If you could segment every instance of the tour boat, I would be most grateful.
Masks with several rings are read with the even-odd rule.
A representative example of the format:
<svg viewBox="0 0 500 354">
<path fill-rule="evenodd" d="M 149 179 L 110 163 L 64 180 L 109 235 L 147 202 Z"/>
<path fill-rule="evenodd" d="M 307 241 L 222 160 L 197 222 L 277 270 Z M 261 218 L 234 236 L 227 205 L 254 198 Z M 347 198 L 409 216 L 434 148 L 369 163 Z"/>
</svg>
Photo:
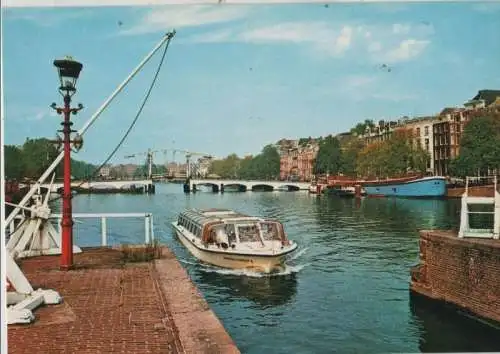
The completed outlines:
<svg viewBox="0 0 500 354">
<path fill-rule="evenodd" d="M 447 191 L 446 182 L 446 178 L 441 176 L 432 176 L 430 177 L 408 177 L 402 178 L 384 179 L 360 182 L 365 190 L 368 196 L 388 196 L 411 197 L 441 197 L 445 196 Z"/>
<path fill-rule="evenodd" d="M 189 250 L 191 254 L 203 262 L 224 268 L 241 269 L 247 269 L 258 272 L 269 273 L 282 270 L 286 256 L 296 250 L 298 244 L 287 239 L 283 226 L 279 221 L 246 215 L 227 209 L 210 209 L 204 210 L 190 209 L 180 213 L 177 221 L 172 223 L 176 235 L 184 246 Z"/>
</svg>

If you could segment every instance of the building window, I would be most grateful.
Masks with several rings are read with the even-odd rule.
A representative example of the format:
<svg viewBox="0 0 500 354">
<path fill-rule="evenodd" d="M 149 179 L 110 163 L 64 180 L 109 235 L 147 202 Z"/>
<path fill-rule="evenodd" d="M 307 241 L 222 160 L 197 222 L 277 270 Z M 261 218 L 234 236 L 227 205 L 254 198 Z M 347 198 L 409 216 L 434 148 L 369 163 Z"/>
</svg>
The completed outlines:
<svg viewBox="0 0 500 354">
<path fill-rule="evenodd" d="M 416 133 L 417 137 L 420 137 L 421 131 L 422 130 L 418 127 L 417 129 L 416 127 Z"/>
<path fill-rule="evenodd" d="M 427 126 L 424 127 L 424 132 L 425 136 L 428 136 L 429 134 L 429 127 Z"/>
</svg>

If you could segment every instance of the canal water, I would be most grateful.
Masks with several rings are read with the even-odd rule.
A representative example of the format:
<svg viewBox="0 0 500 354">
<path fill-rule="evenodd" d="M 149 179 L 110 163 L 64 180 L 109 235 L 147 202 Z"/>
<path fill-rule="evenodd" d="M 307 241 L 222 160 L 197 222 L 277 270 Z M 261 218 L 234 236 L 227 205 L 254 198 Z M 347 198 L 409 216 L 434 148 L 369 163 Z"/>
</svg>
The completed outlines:
<svg viewBox="0 0 500 354">
<path fill-rule="evenodd" d="M 243 353 L 356 353 L 500 351 L 499 333 L 462 316 L 412 301 L 409 293 L 410 267 L 418 262 L 418 230 L 432 228 L 457 228 L 459 220 L 459 206 L 458 201 L 368 198 L 361 200 L 317 197 L 306 192 L 257 192 L 214 194 L 210 193 L 183 194 L 181 185 L 157 183 L 155 195 L 79 195 L 74 198 L 74 212 L 150 212 L 154 214 L 154 236 L 173 250 Z M 223 207 L 282 220 L 290 238 L 299 243 L 299 249 L 283 273 L 272 277 L 251 273 L 219 269 L 199 264 L 173 236 L 170 224 L 183 209 Z M 139 243 L 144 236 L 144 220 L 107 220 L 109 243 Z M 75 225 L 76 244 L 94 246 L 100 244 L 100 221 L 85 220 Z"/>
</svg>

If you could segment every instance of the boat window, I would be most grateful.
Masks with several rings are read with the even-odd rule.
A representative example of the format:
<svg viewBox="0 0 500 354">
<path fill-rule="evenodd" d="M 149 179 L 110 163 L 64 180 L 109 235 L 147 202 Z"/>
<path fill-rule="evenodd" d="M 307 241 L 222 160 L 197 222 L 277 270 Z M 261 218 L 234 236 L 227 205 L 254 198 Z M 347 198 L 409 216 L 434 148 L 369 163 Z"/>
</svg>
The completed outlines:
<svg viewBox="0 0 500 354">
<path fill-rule="evenodd" d="M 259 235 L 259 231 L 257 227 L 257 225 L 240 225 L 242 226 L 238 226 L 238 234 L 240 242 L 260 242 Z"/>
<path fill-rule="evenodd" d="M 278 225 L 277 223 L 267 222 L 263 222 L 265 223 L 261 223 L 262 235 L 264 240 L 269 241 L 275 240 L 280 241 L 280 236 L 278 230 Z"/>
<path fill-rule="evenodd" d="M 236 238 L 235 227 L 233 224 L 228 224 L 225 226 L 225 230 L 228 238 L 229 244 L 235 243 L 236 242 Z"/>
</svg>

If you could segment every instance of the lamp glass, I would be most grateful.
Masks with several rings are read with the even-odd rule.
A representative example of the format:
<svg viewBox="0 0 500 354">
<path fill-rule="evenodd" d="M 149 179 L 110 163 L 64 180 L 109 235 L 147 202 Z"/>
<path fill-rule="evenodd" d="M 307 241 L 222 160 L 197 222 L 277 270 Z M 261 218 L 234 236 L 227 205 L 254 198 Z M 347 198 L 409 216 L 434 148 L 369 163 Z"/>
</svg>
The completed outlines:
<svg viewBox="0 0 500 354">
<path fill-rule="evenodd" d="M 83 66 L 82 64 L 72 59 L 72 57 L 68 56 L 63 59 L 54 60 L 54 66 L 57 68 L 60 81 L 60 90 L 71 91 L 76 91 L 76 83 Z"/>
<path fill-rule="evenodd" d="M 73 140 L 73 146 L 74 148 L 77 152 L 82 148 L 83 144 L 83 139 L 81 135 L 77 134 L 76 134 Z"/>
</svg>

